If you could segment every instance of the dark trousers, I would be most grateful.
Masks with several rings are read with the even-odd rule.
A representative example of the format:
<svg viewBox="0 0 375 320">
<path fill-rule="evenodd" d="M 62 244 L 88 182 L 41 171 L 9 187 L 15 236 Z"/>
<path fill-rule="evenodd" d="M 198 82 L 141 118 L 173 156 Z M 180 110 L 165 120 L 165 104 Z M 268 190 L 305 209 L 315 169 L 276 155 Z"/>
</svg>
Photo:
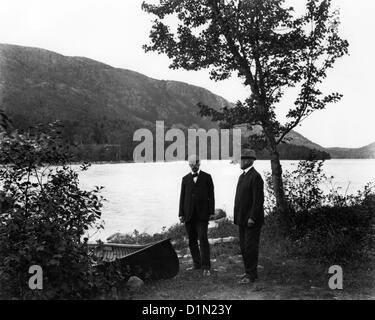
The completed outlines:
<svg viewBox="0 0 375 320">
<path fill-rule="evenodd" d="M 207 233 L 208 229 L 208 222 L 194 219 L 185 223 L 185 225 L 189 240 L 189 246 L 195 269 L 196 268 L 210 269 L 211 266 L 210 261 L 210 250 Z M 199 241 L 199 247 L 198 244 L 198 239 Z"/>
<path fill-rule="evenodd" d="M 245 273 L 253 280 L 258 278 L 257 270 L 258 263 L 259 245 L 260 235 L 261 231 L 261 227 L 255 227 L 239 226 L 239 234 L 240 246 L 244 264 L 245 268 Z"/>
</svg>

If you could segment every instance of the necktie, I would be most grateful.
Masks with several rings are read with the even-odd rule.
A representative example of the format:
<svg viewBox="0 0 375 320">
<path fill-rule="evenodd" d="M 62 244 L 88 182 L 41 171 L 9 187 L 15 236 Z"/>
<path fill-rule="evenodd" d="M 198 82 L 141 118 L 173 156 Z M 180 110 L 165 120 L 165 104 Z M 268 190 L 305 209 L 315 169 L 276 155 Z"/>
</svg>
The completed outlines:
<svg viewBox="0 0 375 320">
<path fill-rule="evenodd" d="M 245 176 L 246 172 L 244 170 L 243 173 L 240 175 L 239 180 L 240 181 L 242 181 Z"/>
<path fill-rule="evenodd" d="M 197 175 L 199 174 L 196 173 L 192 174 L 193 179 L 194 178 L 199 176 Z"/>
</svg>

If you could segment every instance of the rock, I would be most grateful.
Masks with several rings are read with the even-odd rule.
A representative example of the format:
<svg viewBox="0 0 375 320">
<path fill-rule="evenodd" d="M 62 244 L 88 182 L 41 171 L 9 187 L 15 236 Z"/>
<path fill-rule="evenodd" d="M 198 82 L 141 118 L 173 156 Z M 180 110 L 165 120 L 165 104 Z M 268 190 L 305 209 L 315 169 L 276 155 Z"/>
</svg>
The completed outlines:
<svg viewBox="0 0 375 320">
<path fill-rule="evenodd" d="M 118 232 L 116 233 L 115 233 L 110 236 L 106 239 L 108 243 L 109 242 L 116 243 L 121 243 L 121 240 L 124 239 L 125 239 L 125 235 L 119 232 Z"/>
<path fill-rule="evenodd" d="M 233 256 L 231 256 L 227 258 L 227 260 L 229 263 L 236 264 L 242 262 L 242 260 L 237 257 Z"/>
<path fill-rule="evenodd" d="M 209 222 L 208 229 L 210 229 L 217 228 L 221 222 L 222 222 L 226 219 L 228 218 L 223 217 L 225 218 L 220 218 L 216 220 L 210 220 Z"/>
<path fill-rule="evenodd" d="M 134 292 L 140 290 L 140 288 L 144 285 L 144 281 L 136 276 L 131 276 L 128 280 L 126 285 L 129 289 L 129 290 Z"/>
<path fill-rule="evenodd" d="M 223 243 L 235 242 L 239 240 L 238 239 L 237 237 L 230 237 L 232 236 L 228 237 L 213 239 L 208 239 L 210 244 Z"/>
<path fill-rule="evenodd" d="M 211 221 L 216 220 L 223 218 L 225 218 L 227 216 L 225 211 L 221 209 L 215 209 L 215 212 L 212 218 L 210 219 Z"/>
</svg>

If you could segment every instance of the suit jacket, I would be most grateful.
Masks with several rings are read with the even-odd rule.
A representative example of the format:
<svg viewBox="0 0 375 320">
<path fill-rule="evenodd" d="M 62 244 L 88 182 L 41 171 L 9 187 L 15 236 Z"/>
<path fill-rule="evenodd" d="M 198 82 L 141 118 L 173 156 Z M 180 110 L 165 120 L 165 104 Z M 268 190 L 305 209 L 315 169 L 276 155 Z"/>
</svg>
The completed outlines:
<svg viewBox="0 0 375 320">
<path fill-rule="evenodd" d="M 209 220 L 209 216 L 214 214 L 215 206 L 214 191 L 214 187 L 211 175 L 203 171 L 200 171 L 196 183 L 194 181 L 191 173 L 190 173 L 183 177 L 181 185 L 180 201 L 179 206 L 179 216 L 184 217 L 186 222 L 190 221 L 192 218 L 195 209 L 195 218 L 199 220 L 207 221 Z"/>
<path fill-rule="evenodd" d="M 263 180 L 260 174 L 252 167 L 245 175 L 241 175 L 239 178 L 236 191 L 234 209 L 234 223 L 237 225 L 246 226 L 250 217 L 255 223 L 254 226 L 259 226 L 263 225 L 264 221 L 264 207 L 263 209 L 264 199 Z"/>
</svg>

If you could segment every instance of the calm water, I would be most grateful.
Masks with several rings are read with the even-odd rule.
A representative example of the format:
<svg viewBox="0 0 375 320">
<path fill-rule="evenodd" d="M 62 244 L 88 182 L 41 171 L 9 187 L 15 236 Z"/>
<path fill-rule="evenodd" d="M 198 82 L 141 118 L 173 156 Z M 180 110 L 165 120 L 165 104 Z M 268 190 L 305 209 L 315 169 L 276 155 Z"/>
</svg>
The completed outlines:
<svg viewBox="0 0 375 320">
<path fill-rule="evenodd" d="M 105 186 L 102 194 L 108 201 L 104 203 L 103 214 L 105 229 L 99 234 L 95 234 L 90 240 L 100 238 L 104 240 L 114 232 L 131 232 L 135 229 L 151 233 L 160 231 L 163 226 L 167 227 L 178 222 L 178 207 L 181 178 L 190 171 L 186 162 L 176 162 L 172 163 L 145 163 L 95 164 L 86 172 L 80 174 L 81 186 L 86 189 L 90 189 L 97 185 Z M 369 181 L 375 181 L 375 160 L 330 160 L 325 162 L 324 169 L 327 176 L 334 176 L 335 185 L 341 187 L 344 192 L 353 193 L 360 189 Z M 233 212 L 234 193 L 238 177 L 242 172 L 237 165 L 232 164 L 228 161 L 202 161 L 201 169 L 211 174 L 215 185 L 216 208 L 224 208 L 230 217 Z M 255 161 L 255 168 L 263 175 L 265 171 L 270 171 L 270 161 Z M 293 170 L 298 161 L 282 161 L 283 170 Z M 329 185 L 323 187 L 329 190 Z"/>
</svg>

